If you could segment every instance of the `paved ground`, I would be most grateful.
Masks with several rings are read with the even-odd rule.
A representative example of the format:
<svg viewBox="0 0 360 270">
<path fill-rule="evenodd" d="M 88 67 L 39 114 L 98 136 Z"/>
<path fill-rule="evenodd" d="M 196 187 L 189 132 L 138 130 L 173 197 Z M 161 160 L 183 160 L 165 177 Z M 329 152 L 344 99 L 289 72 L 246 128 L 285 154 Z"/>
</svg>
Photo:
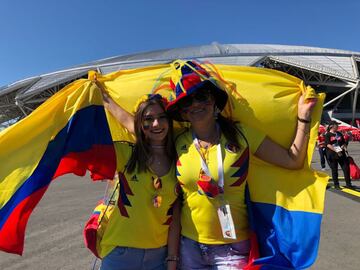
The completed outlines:
<svg viewBox="0 0 360 270">
<path fill-rule="evenodd" d="M 104 183 L 93 183 L 85 178 L 83 179 L 72 176 L 66 176 L 54 182 L 30 218 L 26 234 L 25 251 L 23 257 L 0 252 L 0 270 L 55 270 L 59 269 L 66 270 L 83 270 L 91 269 L 93 258 L 91 254 L 84 246 L 82 236 L 82 229 L 96 202 L 102 195 L 104 188 Z M 360 259 L 358 255 L 360 248 L 360 206 L 359 202 L 344 196 L 344 192 L 329 189 L 326 194 L 326 205 L 322 228 L 321 241 L 318 259 L 311 269 L 321 270 L 338 269 L 346 270 L 359 269 Z M 360 143 L 351 143 L 349 151 L 359 165 L 360 163 Z M 315 152 L 313 167 L 319 169 L 318 156 Z"/>
<path fill-rule="evenodd" d="M 75 270 L 91 269 L 90 266 L 93 257 L 83 244 L 82 230 L 87 219 L 91 213 L 96 203 L 101 197 L 105 187 L 104 183 L 92 182 L 88 179 L 71 176 L 66 176 L 54 181 L 37 207 L 31 216 L 27 229 L 24 253 L 22 257 L 15 255 L 0 252 L 0 270 L 64 270 Z"/>
</svg>

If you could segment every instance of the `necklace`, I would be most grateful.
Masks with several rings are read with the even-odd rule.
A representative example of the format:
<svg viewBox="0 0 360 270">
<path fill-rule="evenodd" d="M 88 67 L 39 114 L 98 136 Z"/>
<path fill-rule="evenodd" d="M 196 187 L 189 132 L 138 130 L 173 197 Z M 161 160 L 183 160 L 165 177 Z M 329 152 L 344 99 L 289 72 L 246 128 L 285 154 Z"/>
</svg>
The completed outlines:
<svg viewBox="0 0 360 270">
<path fill-rule="evenodd" d="M 165 145 L 150 145 L 151 148 L 156 149 L 161 149 L 165 148 Z"/>
<path fill-rule="evenodd" d="M 212 146 L 213 145 L 212 143 L 200 140 L 199 139 L 199 143 L 200 147 L 206 150 Z"/>
</svg>

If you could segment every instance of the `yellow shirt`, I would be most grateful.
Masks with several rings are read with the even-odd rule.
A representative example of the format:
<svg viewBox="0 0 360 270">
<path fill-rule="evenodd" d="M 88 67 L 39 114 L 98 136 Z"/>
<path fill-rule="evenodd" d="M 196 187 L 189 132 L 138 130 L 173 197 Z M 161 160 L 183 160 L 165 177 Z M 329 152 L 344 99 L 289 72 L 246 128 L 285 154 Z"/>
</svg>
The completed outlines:
<svg viewBox="0 0 360 270">
<path fill-rule="evenodd" d="M 124 167 L 130 158 L 132 151 L 132 145 L 127 142 L 116 142 L 115 146 L 117 158 L 117 169 L 120 173 L 120 185 L 118 199 L 116 203 L 117 207 L 110 216 L 108 224 L 101 243 L 101 257 L 106 256 L 111 250 L 117 246 L 121 246 L 139 248 L 157 248 L 167 245 L 168 229 L 172 213 L 172 205 L 175 201 L 177 197 L 175 192 L 176 184 L 175 168 L 173 165 L 170 170 L 165 176 L 161 177 L 162 188 L 156 191 L 153 185 L 152 177 L 157 177 L 149 171 L 143 172 L 137 172 L 137 170 L 130 174 L 126 171 L 123 175 Z M 158 194 L 162 197 L 162 202 L 159 208 L 154 207 L 152 199 Z"/>
<path fill-rule="evenodd" d="M 219 205 L 219 196 L 211 198 L 205 195 L 200 195 L 197 183 L 201 166 L 200 159 L 200 155 L 193 143 L 192 131 L 190 130 L 180 135 L 176 140 L 176 147 L 178 155 L 177 168 L 177 174 L 178 180 L 183 191 L 184 200 L 181 215 L 182 235 L 196 241 L 206 244 L 221 244 L 235 242 L 248 239 L 248 220 L 245 201 L 245 185 L 248 168 L 250 152 L 254 153 L 263 140 L 265 136 L 252 128 L 238 125 L 238 128 L 242 131 L 249 143 L 250 149 L 249 153 L 246 142 L 239 133 L 238 137 L 241 145 L 239 149 L 228 143 L 222 134 L 220 139 L 222 154 L 224 174 L 224 194 L 225 200 L 229 203 L 235 227 L 237 240 L 224 239 L 217 213 L 217 209 Z M 206 162 L 213 178 L 217 183 L 218 177 L 217 146 L 215 145 L 208 149 L 207 158 Z"/>
</svg>

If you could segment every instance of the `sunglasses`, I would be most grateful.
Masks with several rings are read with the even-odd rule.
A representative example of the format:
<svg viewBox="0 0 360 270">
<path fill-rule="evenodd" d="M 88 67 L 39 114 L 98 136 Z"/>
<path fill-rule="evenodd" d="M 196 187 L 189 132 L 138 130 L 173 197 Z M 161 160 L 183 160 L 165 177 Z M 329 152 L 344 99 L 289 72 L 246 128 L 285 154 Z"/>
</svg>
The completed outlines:
<svg viewBox="0 0 360 270">
<path fill-rule="evenodd" d="M 195 101 L 199 103 L 205 103 L 209 101 L 211 95 L 209 91 L 205 90 L 199 90 L 192 94 L 190 96 L 186 97 L 179 101 L 178 105 L 181 111 L 182 110 L 189 108 L 193 103 Z"/>
<path fill-rule="evenodd" d="M 162 197 L 163 196 L 159 195 L 159 191 L 160 191 L 162 187 L 162 183 L 161 178 L 157 177 L 152 177 L 153 185 L 154 189 L 156 192 L 156 193 L 153 197 L 152 201 L 153 205 L 155 208 L 159 208 L 161 205 L 162 201 Z"/>
<path fill-rule="evenodd" d="M 148 129 L 152 126 L 156 119 L 157 119 L 160 124 L 160 122 L 163 123 L 168 122 L 168 116 L 164 113 L 162 114 L 161 114 L 153 116 L 144 116 L 143 121 L 142 119 L 142 124 L 144 129 Z"/>
</svg>

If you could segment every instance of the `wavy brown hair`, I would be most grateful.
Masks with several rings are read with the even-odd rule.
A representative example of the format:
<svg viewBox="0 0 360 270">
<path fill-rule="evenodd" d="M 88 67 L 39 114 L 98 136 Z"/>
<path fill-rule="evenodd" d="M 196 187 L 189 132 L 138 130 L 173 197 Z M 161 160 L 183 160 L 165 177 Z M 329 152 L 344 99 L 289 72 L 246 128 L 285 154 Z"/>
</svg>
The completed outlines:
<svg viewBox="0 0 360 270">
<path fill-rule="evenodd" d="M 166 115 L 165 107 L 163 101 L 159 98 L 149 98 L 148 100 L 140 104 L 134 116 L 134 127 L 136 138 L 134 149 L 127 166 L 127 171 L 130 173 L 134 172 L 136 168 L 138 172 L 143 172 L 147 171 L 151 162 L 153 157 L 151 153 L 151 147 L 147 141 L 142 129 L 142 125 L 144 113 L 149 106 L 154 105 L 159 105 L 163 110 Z M 168 116 L 168 121 L 169 127 L 167 135 L 165 141 L 165 153 L 166 155 L 172 163 L 175 163 L 176 157 L 176 151 L 175 146 L 173 140 L 173 124 L 172 120 Z"/>
</svg>

